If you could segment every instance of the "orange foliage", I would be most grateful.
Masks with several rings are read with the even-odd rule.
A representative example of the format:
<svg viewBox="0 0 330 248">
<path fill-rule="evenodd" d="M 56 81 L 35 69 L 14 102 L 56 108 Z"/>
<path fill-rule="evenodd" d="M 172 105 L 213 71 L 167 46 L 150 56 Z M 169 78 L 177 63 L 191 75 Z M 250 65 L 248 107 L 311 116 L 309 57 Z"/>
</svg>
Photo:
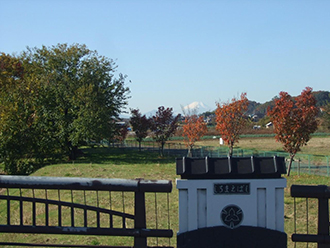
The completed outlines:
<svg viewBox="0 0 330 248">
<path fill-rule="evenodd" d="M 312 93 L 312 88 L 306 87 L 299 96 L 294 99 L 286 92 L 280 92 L 280 98 L 275 100 L 275 105 L 272 109 L 268 109 L 267 113 L 270 117 L 270 119 L 273 123 L 276 140 L 282 143 L 284 150 L 290 153 L 290 162 L 288 172 L 289 176 L 293 158 L 303 145 L 306 145 L 310 138 L 310 134 L 317 130 L 317 122 L 316 118 L 319 110 L 316 106 L 316 100 Z"/>
<path fill-rule="evenodd" d="M 216 116 L 216 130 L 220 132 L 221 137 L 226 144 L 228 145 L 229 149 L 229 156 L 231 156 L 233 151 L 234 144 L 238 142 L 239 136 L 241 134 L 242 130 L 246 123 L 246 119 L 244 115 L 247 110 L 249 102 L 246 96 L 246 93 L 242 93 L 239 99 L 234 98 L 229 102 L 221 104 L 217 102 L 217 108 L 215 112 Z"/>
<path fill-rule="evenodd" d="M 183 133 L 184 141 L 186 145 L 188 148 L 188 154 L 191 155 L 191 150 L 195 144 L 195 142 L 201 139 L 207 132 L 207 125 L 204 121 L 203 117 L 202 116 L 198 117 L 195 113 L 194 115 L 190 115 L 185 117 L 183 128 Z"/>
</svg>

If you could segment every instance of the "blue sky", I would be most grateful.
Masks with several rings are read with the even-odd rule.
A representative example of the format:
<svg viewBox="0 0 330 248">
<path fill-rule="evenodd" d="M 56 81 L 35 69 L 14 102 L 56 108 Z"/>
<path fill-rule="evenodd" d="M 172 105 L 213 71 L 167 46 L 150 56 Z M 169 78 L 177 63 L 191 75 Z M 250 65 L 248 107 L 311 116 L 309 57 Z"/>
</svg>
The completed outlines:
<svg viewBox="0 0 330 248">
<path fill-rule="evenodd" d="M 114 59 L 118 66 L 118 72 L 126 74 L 131 82 L 127 85 L 131 88 L 129 108 L 138 108 L 144 113 L 162 106 L 171 107 L 178 111 L 184 106 L 196 101 L 201 101 L 214 109 L 217 102 L 226 101 L 246 91 L 248 99 L 263 103 L 270 100 L 281 91 L 286 91 L 292 95 L 298 95 L 307 85 L 316 90 L 329 90 L 330 72 L 330 1 L 322 0 L 288 0 L 266 1 L 176 0 L 25 0 L 0 0 L 0 51 L 11 54 L 19 53 L 29 47 L 51 46 L 60 43 L 75 43 L 86 44 L 89 49 L 97 50 L 99 54 Z"/>
</svg>

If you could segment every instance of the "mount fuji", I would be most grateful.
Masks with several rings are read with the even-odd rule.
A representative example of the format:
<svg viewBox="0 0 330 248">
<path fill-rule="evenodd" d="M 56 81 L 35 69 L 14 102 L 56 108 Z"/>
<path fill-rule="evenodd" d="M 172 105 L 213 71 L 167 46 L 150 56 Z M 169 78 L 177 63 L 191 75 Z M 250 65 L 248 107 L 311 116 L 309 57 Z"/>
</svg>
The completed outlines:
<svg viewBox="0 0 330 248">
<path fill-rule="evenodd" d="M 183 107 L 182 108 L 182 112 L 184 113 L 182 114 L 191 112 L 192 113 L 201 114 L 208 111 L 212 111 L 210 107 L 202 102 L 195 101 Z"/>
</svg>

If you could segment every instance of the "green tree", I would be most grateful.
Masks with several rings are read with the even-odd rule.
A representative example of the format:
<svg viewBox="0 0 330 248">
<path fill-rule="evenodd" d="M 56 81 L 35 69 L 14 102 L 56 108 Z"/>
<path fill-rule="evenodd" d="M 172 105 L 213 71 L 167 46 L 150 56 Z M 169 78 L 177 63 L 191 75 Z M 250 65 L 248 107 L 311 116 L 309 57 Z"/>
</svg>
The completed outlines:
<svg viewBox="0 0 330 248">
<path fill-rule="evenodd" d="M 164 150 L 164 146 L 169 138 L 173 135 L 176 130 L 178 126 L 178 121 L 180 117 L 180 115 L 173 116 L 173 109 L 171 108 L 166 108 L 163 106 L 161 106 L 156 113 L 151 119 L 151 130 L 154 134 L 154 138 L 159 145 L 160 149 L 161 156 L 163 156 L 164 155 L 163 150 Z"/>
<path fill-rule="evenodd" d="M 91 139 L 96 140 L 110 137 L 115 129 L 115 119 L 127 102 L 129 90 L 125 85 L 125 77 L 121 73 L 117 79 L 114 75 L 117 66 L 111 59 L 101 56 L 95 51 L 91 51 L 84 45 L 75 44 L 70 46 L 66 44 L 58 44 L 57 46 L 27 49 L 19 58 L 11 58 L 22 62 L 24 73 L 21 78 L 16 75 L 10 76 L 12 66 L 2 54 L 1 83 L 9 86 L 0 92 L 1 116 L 6 116 L 1 119 L 2 124 L 0 132 L 1 140 L 6 142 L 1 145 L 1 155 L 4 159 L 9 158 L 8 154 L 14 153 L 18 158 L 22 159 L 20 148 L 35 150 L 35 153 L 29 153 L 34 157 L 55 157 L 59 155 L 66 155 L 71 159 L 75 159 L 78 151 L 78 146 Z M 14 140 L 26 140 L 29 144 L 15 144 Z M 12 105 L 5 107 L 7 103 L 12 101 Z M 11 126 L 16 128 L 7 128 Z"/>
<path fill-rule="evenodd" d="M 116 66 L 112 60 L 98 55 L 96 51 L 91 51 L 84 45 L 77 44 L 70 46 L 66 44 L 60 44 L 49 48 L 44 46 L 40 49 L 36 48 L 27 51 L 24 56 L 38 73 L 40 82 L 42 83 L 43 93 L 41 100 L 44 107 L 40 114 L 47 127 L 49 127 L 48 123 L 52 123 L 51 129 L 55 136 L 55 138 L 65 152 L 71 159 L 75 159 L 77 154 L 77 147 L 90 139 L 97 140 L 111 136 L 114 124 L 113 119 L 118 116 L 122 108 L 127 102 L 127 94 L 129 90 L 125 85 L 125 76 L 120 74 L 118 79 L 114 77 Z"/>
<path fill-rule="evenodd" d="M 36 148 L 31 146 L 31 144 L 36 137 L 35 128 L 33 124 L 33 120 L 35 117 L 35 107 L 32 100 L 34 96 L 30 87 L 25 79 L 25 69 L 21 60 L 18 58 L 2 53 L 0 57 L 0 155 L 5 164 L 5 170 L 11 173 L 20 174 L 24 173 L 30 169 L 31 157 L 35 152 Z"/>
</svg>

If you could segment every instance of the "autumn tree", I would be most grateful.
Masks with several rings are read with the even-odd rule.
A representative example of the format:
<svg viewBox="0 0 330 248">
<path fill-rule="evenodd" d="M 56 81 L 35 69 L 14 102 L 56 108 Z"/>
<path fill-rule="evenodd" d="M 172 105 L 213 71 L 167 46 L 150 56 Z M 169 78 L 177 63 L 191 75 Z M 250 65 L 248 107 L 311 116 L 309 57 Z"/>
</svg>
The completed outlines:
<svg viewBox="0 0 330 248">
<path fill-rule="evenodd" d="M 316 100 L 312 93 L 312 88 L 306 87 L 299 96 L 294 99 L 286 92 L 280 92 L 279 98 L 275 100 L 275 105 L 273 108 L 269 108 L 267 113 L 273 123 L 276 140 L 282 143 L 284 150 L 290 154 L 290 159 L 287 174 L 289 177 L 292 163 L 296 153 L 300 151 L 302 146 L 306 145 L 311 138 L 311 134 L 315 132 L 317 129 L 318 124 L 316 118 L 318 113 L 318 109 L 316 106 Z"/>
<path fill-rule="evenodd" d="M 207 125 L 204 121 L 204 120 L 203 116 L 199 116 L 199 118 L 197 114 L 190 114 L 184 116 L 185 120 L 184 118 L 183 133 L 184 141 L 188 149 L 188 157 L 189 157 L 193 156 L 191 152 L 195 144 L 195 142 L 200 140 L 207 132 Z"/>
<path fill-rule="evenodd" d="M 229 156 L 232 156 L 234 144 L 238 142 L 242 129 L 246 124 L 245 112 L 247 111 L 248 106 L 249 102 L 246 96 L 246 93 L 242 93 L 239 99 L 234 97 L 230 102 L 219 104 L 221 103 L 217 103 L 217 108 L 215 112 L 216 116 L 216 129 L 220 134 L 224 142 L 228 145 L 229 149 Z"/>
<path fill-rule="evenodd" d="M 163 150 L 164 150 L 164 146 L 168 139 L 173 135 L 177 128 L 180 115 L 173 116 L 173 109 L 171 108 L 165 108 L 164 106 L 160 106 L 154 116 L 152 116 L 151 120 L 151 124 L 150 126 L 154 136 L 155 141 L 159 144 L 161 156 L 163 156 L 164 155 Z"/>
<path fill-rule="evenodd" d="M 139 110 L 140 109 L 131 109 L 131 113 L 132 115 L 130 119 L 130 123 L 132 127 L 134 132 L 135 132 L 135 136 L 136 140 L 139 144 L 139 150 L 141 150 L 141 143 L 143 140 L 143 139 L 147 137 L 151 122 L 146 116 L 141 114 Z"/>
</svg>

